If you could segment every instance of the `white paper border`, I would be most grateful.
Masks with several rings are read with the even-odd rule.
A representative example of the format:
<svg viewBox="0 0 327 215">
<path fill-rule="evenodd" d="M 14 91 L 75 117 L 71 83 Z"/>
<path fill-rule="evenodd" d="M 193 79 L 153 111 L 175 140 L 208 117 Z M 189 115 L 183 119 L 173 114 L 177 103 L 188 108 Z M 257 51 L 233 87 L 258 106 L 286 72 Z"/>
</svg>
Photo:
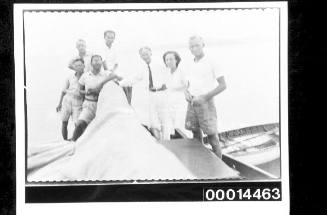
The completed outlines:
<svg viewBox="0 0 327 215">
<path fill-rule="evenodd" d="M 161 214 L 174 213 L 201 214 L 210 212 L 232 214 L 289 214 L 289 186 L 288 141 L 288 58 L 287 48 L 288 44 L 287 31 L 288 33 L 288 6 L 287 2 L 245 2 L 230 3 L 171 3 L 113 4 L 14 4 L 14 42 L 15 64 L 15 93 L 16 135 L 16 209 L 17 214 L 31 214 L 36 215 L 45 213 L 50 215 L 53 214 L 105 214 L 119 212 L 134 213 L 139 212 L 143 214 L 157 213 Z M 273 8 L 280 8 L 280 90 L 281 94 L 280 99 L 281 104 L 280 121 L 281 130 L 282 190 L 282 201 L 272 202 L 196 202 L 192 203 L 188 202 L 166 203 L 113 203 L 71 204 L 67 203 L 61 204 L 25 204 L 25 129 L 24 106 L 24 95 L 23 34 L 23 10 L 43 9 L 45 10 L 64 9 L 68 10 L 85 9 L 150 9 L 187 8 L 259 8 L 262 7 Z"/>
</svg>

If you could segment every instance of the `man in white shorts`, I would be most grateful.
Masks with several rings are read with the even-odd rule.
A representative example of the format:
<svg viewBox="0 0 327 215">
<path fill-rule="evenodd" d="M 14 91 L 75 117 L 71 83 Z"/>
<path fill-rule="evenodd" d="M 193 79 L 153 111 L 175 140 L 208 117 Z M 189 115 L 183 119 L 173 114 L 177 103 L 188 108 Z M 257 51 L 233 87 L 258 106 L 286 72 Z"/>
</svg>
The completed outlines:
<svg viewBox="0 0 327 215">
<path fill-rule="evenodd" d="M 85 72 L 90 71 L 91 69 L 91 60 L 92 54 L 86 50 L 86 42 L 82 39 L 78 39 L 76 43 L 76 48 L 78 52 L 78 54 L 72 58 L 69 62 L 68 66 L 70 69 L 74 69 L 73 68 L 72 62 L 73 63 L 75 59 L 83 59 L 85 67 Z"/>
<path fill-rule="evenodd" d="M 101 70 L 103 64 L 102 59 L 100 55 L 93 55 L 91 58 L 91 63 L 92 67 L 91 71 L 84 73 L 79 80 L 79 85 L 80 91 L 85 94 L 85 98 L 83 103 L 82 110 L 78 118 L 77 124 L 73 134 L 72 140 L 75 141 L 80 137 L 89 123 L 95 118 L 97 106 L 98 96 L 100 92 L 101 88 L 98 84 L 104 83 L 103 80 L 107 81 L 111 80 L 115 78 L 114 73 L 109 75 L 108 71 Z"/>
<path fill-rule="evenodd" d="M 65 82 L 65 84 L 61 94 L 59 103 L 56 109 L 58 113 L 61 110 L 62 118 L 62 135 L 65 141 L 67 138 L 68 132 L 67 128 L 70 116 L 76 125 L 78 117 L 82 110 L 82 106 L 83 100 L 84 95 L 79 91 L 79 87 L 78 82 L 83 73 L 84 69 L 84 63 L 83 59 L 75 59 L 72 63 L 72 67 L 75 72 L 69 75 Z"/>
<path fill-rule="evenodd" d="M 214 97 L 226 89 L 226 85 L 224 77 L 221 73 L 221 71 L 217 69 L 214 62 L 204 54 L 203 47 L 204 49 L 204 43 L 202 38 L 198 36 L 192 36 L 189 40 L 189 48 L 194 57 L 192 62 L 187 71 L 186 78 L 186 83 L 188 83 L 188 89 L 185 93 L 186 99 L 188 101 L 188 105 L 185 123 L 185 128 L 192 131 L 193 137 L 197 139 L 202 143 L 203 141 L 202 132 L 207 134 L 209 143 L 211 146 L 213 151 L 218 157 L 222 157 L 218 136 L 217 123 L 217 115 L 214 101 Z"/>
</svg>

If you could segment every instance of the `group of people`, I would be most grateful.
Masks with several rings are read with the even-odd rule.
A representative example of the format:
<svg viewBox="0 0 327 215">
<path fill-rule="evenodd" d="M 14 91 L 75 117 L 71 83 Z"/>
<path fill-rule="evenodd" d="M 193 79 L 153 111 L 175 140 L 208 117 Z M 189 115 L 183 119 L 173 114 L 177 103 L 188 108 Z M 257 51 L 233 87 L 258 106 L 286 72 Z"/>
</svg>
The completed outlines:
<svg viewBox="0 0 327 215">
<path fill-rule="evenodd" d="M 107 82 L 112 81 L 119 85 L 125 93 L 128 103 L 135 111 L 139 118 L 140 123 L 146 127 L 157 140 L 169 140 L 174 134 L 177 122 L 181 114 L 185 113 L 181 104 L 185 103 L 187 107 L 185 119 L 185 128 L 193 132 L 193 137 L 203 143 L 203 133 L 208 136 L 208 141 L 216 155 L 221 158 L 221 151 L 218 136 L 216 107 L 214 101 L 214 97 L 226 89 L 226 85 L 224 77 L 214 63 L 204 52 L 204 40 L 199 36 L 192 36 L 189 40 L 189 48 L 194 58 L 191 64 L 184 68 L 180 68 L 181 56 L 175 51 L 168 51 L 163 54 L 164 69 L 152 61 L 152 51 L 150 47 L 144 46 L 139 49 L 139 54 L 142 62 L 142 67 L 136 69 L 133 73 L 126 76 L 120 75 L 116 71 L 119 67 L 115 46 L 113 45 L 116 35 L 114 31 L 110 30 L 104 32 L 105 47 L 102 55 L 89 53 L 86 49 L 86 41 L 79 39 L 76 44 L 78 55 L 70 61 L 68 67 L 75 72 L 67 78 L 61 94 L 59 103 L 56 109 L 62 113 L 62 135 L 64 139 L 68 140 L 68 121 L 71 116 L 76 125 L 71 140 L 76 141 L 82 134 L 90 122 L 96 117 L 97 101 L 102 88 Z"/>
</svg>

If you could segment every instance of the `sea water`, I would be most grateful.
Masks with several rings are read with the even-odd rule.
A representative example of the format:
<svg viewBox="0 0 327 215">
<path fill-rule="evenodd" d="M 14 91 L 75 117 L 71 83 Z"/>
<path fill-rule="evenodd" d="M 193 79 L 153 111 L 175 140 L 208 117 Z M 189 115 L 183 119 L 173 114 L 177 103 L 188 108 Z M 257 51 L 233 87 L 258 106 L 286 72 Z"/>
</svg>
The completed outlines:
<svg viewBox="0 0 327 215">
<path fill-rule="evenodd" d="M 114 44 L 120 55 L 119 71 L 127 74 L 136 70 L 136 64 L 143 63 L 138 54 L 138 49 L 142 46 L 147 45 L 151 47 L 153 52 L 152 56 L 153 60 L 163 65 L 162 54 L 169 50 L 176 50 L 182 57 L 181 65 L 186 64 L 193 58 L 188 48 L 188 38 L 194 34 L 200 34 L 205 40 L 204 52 L 216 62 L 227 83 L 227 89 L 215 98 L 217 109 L 219 132 L 260 124 L 279 122 L 279 33 L 278 10 L 245 10 L 243 11 L 214 11 L 205 13 L 195 12 L 182 13 L 176 12 L 154 13 L 125 13 L 121 12 L 107 13 L 26 13 L 24 18 L 25 28 L 25 54 L 27 105 L 27 119 L 28 143 L 33 144 L 61 140 L 61 124 L 60 113 L 55 112 L 66 77 L 73 72 L 67 68 L 69 60 L 78 53 L 75 47 L 76 40 L 81 38 L 86 40 L 88 50 L 94 53 L 104 47 L 103 31 L 107 29 L 114 29 L 117 34 Z M 73 123 L 69 123 L 70 136 L 74 127 Z"/>
<path fill-rule="evenodd" d="M 223 47 L 229 51 L 224 52 L 221 49 L 221 56 L 217 56 L 217 60 L 227 84 L 227 89 L 215 98 L 217 109 L 219 131 L 224 131 L 261 124 L 278 122 L 279 116 L 279 81 L 278 58 L 274 59 L 258 60 L 263 52 L 279 47 L 274 47 L 269 44 L 260 44 L 256 47 L 249 43 L 247 47 L 232 47 L 234 46 Z M 55 112 L 58 104 L 61 91 L 65 79 L 71 71 L 63 65 L 62 68 L 53 63 L 51 66 L 40 65 L 40 69 L 44 71 L 37 79 L 28 80 L 27 93 L 27 103 L 28 139 L 30 143 L 38 143 L 61 140 L 61 120 L 60 113 Z M 69 127 L 70 136 L 74 127 L 73 123 L 71 121 Z M 234 61 L 226 63 L 225 58 L 233 58 Z M 256 50 L 251 52 L 244 51 L 240 53 L 240 50 L 247 50 L 249 49 Z M 212 54 L 209 48 L 208 55 Z"/>
</svg>

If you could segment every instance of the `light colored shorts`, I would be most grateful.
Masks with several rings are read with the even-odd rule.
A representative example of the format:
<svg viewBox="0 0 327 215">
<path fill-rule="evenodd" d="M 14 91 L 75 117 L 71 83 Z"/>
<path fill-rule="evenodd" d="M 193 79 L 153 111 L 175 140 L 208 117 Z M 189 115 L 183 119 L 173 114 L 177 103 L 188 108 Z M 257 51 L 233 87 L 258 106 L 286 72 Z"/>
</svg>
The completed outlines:
<svg viewBox="0 0 327 215">
<path fill-rule="evenodd" d="M 218 133 L 217 124 L 217 116 L 215 104 L 213 99 L 210 100 L 200 105 L 193 105 L 193 106 L 189 103 L 188 105 L 186 117 L 185 122 L 185 128 L 188 130 L 195 131 L 199 129 L 201 129 L 205 134 L 210 135 L 216 134 Z"/>
<path fill-rule="evenodd" d="M 92 101 L 84 100 L 82 108 L 82 111 L 79 116 L 78 120 L 82 120 L 86 122 L 88 124 L 95 118 L 97 107 L 97 103 L 96 101 Z"/>
<path fill-rule="evenodd" d="M 79 97 L 74 96 L 69 94 L 66 94 L 63 99 L 61 113 L 62 121 L 67 122 L 68 122 L 69 118 L 72 117 L 73 122 L 76 123 L 80 114 L 82 110 L 82 108 L 83 100 Z"/>
</svg>

